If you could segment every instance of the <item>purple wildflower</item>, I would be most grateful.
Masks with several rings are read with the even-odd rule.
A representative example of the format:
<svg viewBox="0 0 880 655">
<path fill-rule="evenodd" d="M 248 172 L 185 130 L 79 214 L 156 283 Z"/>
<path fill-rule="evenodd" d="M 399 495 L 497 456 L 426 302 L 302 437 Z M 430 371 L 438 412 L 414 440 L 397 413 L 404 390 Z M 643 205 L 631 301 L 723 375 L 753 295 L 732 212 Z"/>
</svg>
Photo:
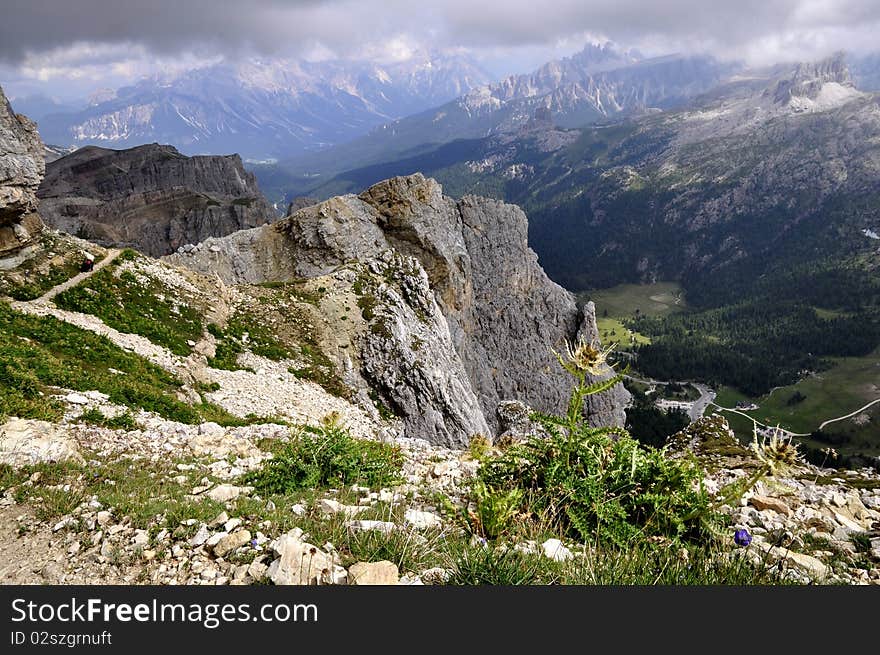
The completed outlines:
<svg viewBox="0 0 880 655">
<path fill-rule="evenodd" d="M 745 529 L 739 529 L 735 531 L 734 538 L 735 543 L 739 546 L 748 547 L 752 540 L 752 535 Z"/>
</svg>

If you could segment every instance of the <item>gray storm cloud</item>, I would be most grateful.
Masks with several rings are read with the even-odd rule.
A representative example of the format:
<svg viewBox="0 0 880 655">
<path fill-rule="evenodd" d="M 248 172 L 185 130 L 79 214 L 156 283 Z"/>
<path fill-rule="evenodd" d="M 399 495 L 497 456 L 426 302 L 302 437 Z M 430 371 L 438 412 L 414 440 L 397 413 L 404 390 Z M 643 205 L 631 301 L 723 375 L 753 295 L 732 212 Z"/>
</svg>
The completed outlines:
<svg viewBox="0 0 880 655">
<path fill-rule="evenodd" d="M 3 19 L 0 25 L 0 60 L 13 65 L 35 55 L 77 44 L 137 44 L 154 53 L 171 54 L 201 49 L 224 54 L 245 50 L 258 52 L 299 54 L 317 46 L 343 57 L 373 50 L 385 39 L 402 33 L 429 47 L 506 48 L 547 45 L 584 33 L 600 35 L 626 45 L 664 50 L 703 50 L 727 57 L 775 60 L 789 51 L 796 57 L 811 49 L 820 54 L 829 49 L 871 47 L 880 28 L 880 4 L 875 0 L 668 0 L 664 2 L 643 0 L 480 0 L 445 0 L 419 3 L 399 0 L 242 0 L 235 2 L 224 0 L 3 0 Z"/>
</svg>

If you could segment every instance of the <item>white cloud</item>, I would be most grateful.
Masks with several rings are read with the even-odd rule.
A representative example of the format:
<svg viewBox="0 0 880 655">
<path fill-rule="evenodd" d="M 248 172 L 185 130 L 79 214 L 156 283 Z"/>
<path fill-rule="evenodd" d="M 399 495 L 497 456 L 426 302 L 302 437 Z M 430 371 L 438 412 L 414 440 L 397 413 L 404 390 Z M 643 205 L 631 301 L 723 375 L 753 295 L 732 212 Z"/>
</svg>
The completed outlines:
<svg viewBox="0 0 880 655">
<path fill-rule="evenodd" d="M 47 80 L 135 78 L 162 70 L 175 72 L 223 57 L 233 59 L 252 53 L 322 60 L 344 57 L 367 58 L 382 62 L 398 61 L 427 50 L 466 50 L 498 69 L 515 72 L 578 49 L 591 37 L 599 37 L 652 54 L 699 51 L 758 64 L 787 60 L 820 58 L 837 49 L 864 51 L 876 49 L 876 34 L 880 32 L 880 3 L 875 0 L 664 0 L 479 0 L 443 0 L 421 4 L 406 0 L 151 0 L 82 0 L 60 3 L 55 0 L 23 0 L 5 14 L 0 29 L 0 58 L 25 78 Z"/>
</svg>

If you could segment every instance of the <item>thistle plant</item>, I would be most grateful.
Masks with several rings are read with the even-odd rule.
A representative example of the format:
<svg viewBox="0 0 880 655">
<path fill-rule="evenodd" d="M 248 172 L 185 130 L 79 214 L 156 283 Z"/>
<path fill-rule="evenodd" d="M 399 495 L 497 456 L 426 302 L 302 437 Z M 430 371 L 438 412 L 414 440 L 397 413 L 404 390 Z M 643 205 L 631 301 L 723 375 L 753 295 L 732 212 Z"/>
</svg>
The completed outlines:
<svg viewBox="0 0 880 655">
<path fill-rule="evenodd" d="M 754 430 L 754 438 L 751 449 L 766 468 L 767 472 L 774 474 L 785 474 L 793 467 L 800 463 L 800 456 L 796 444 L 792 442 L 791 437 L 786 437 L 784 432 L 777 426 L 768 437 L 764 436 L 760 443 L 758 440 L 757 429 Z"/>
<path fill-rule="evenodd" d="M 588 376 L 599 377 L 614 371 L 613 366 L 608 363 L 608 357 L 613 349 L 613 345 L 603 349 L 596 341 L 589 341 L 582 336 L 575 342 L 567 342 L 564 353 L 553 351 L 563 369 L 574 377 L 575 383 L 566 412 L 565 421 L 560 421 L 555 417 L 539 414 L 535 415 L 539 420 L 552 423 L 567 428 L 570 433 L 577 430 L 583 419 L 583 407 L 588 396 L 604 392 L 620 382 L 628 369 L 603 381 L 590 384 Z M 624 429 L 616 428 L 611 431 L 621 435 L 627 434 Z"/>
<path fill-rule="evenodd" d="M 565 416 L 533 413 L 531 418 L 541 425 L 549 436 L 533 436 L 524 442 L 513 446 L 497 457 L 486 460 L 480 470 L 478 491 L 493 491 L 492 517 L 517 517 L 536 521 L 557 534 L 586 541 L 610 542 L 625 547 L 635 540 L 654 535 L 676 539 L 695 537 L 702 533 L 708 499 L 701 485 L 702 472 L 693 460 L 671 460 L 660 450 L 643 446 L 619 426 L 592 427 L 585 416 L 584 405 L 589 396 L 606 391 L 621 381 L 623 374 L 616 374 L 607 359 L 612 350 L 585 339 L 567 344 L 563 353 L 554 352 L 560 364 L 575 380 Z M 507 503 L 497 503 L 498 490 L 522 491 L 504 498 Z M 482 493 L 470 499 L 477 506 Z M 594 377 L 608 377 L 595 383 Z"/>
<path fill-rule="evenodd" d="M 770 475 L 784 475 L 803 462 L 796 444 L 777 426 L 769 435 L 764 435 L 760 441 L 758 437 L 757 423 L 753 421 L 753 441 L 751 445 L 751 450 L 762 464 L 752 475 L 730 483 L 720 491 L 716 500 L 712 505 L 712 509 L 737 502 L 743 495 L 749 491 L 761 480 Z"/>
</svg>

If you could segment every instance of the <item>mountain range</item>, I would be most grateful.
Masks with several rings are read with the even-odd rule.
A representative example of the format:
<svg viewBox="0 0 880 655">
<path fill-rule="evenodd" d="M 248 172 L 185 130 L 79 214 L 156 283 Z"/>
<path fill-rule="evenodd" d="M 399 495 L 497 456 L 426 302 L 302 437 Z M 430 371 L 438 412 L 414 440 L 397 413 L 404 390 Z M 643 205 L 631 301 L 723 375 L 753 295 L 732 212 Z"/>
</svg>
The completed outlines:
<svg viewBox="0 0 880 655">
<path fill-rule="evenodd" d="M 63 145 L 97 145 L 119 149 L 151 142 L 170 144 L 187 154 L 239 153 L 243 158 L 262 159 L 286 158 L 352 139 L 382 123 L 441 104 L 487 82 L 490 76 L 466 56 L 433 53 L 386 65 L 348 61 L 307 62 L 282 59 L 249 59 L 215 64 L 174 76 L 156 76 L 112 92 L 94 96 L 88 106 L 77 111 L 51 112 L 51 100 L 32 98 L 26 103 L 41 112 L 40 129 L 44 142 Z"/>
<path fill-rule="evenodd" d="M 459 139 L 472 139 L 517 129 L 527 123 L 538 109 L 550 110 L 557 124 L 576 127 L 677 107 L 716 86 L 740 66 L 722 62 L 707 56 L 673 55 L 646 59 L 635 51 L 620 50 L 611 44 L 588 44 L 582 51 L 570 57 L 551 61 L 529 74 L 512 75 L 497 83 L 481 86 L 441 106 L 382 125 L 363 137 L 320 152 L 285 159 L 267 170 L 258 170 L 258 175 L 297 192 L 315 187 L 342 170 L 342 166 L 354 167 L 422 153 L 438 145 Z M 266 191 L 272 197 L 276 190 L 272 188 Z"/>
<path fill-rule="evenodd" d="M 439 179 L 454 196 L 477 192 L 520 204 L 530 212 L 532 242 L 552 276 L 574 289 L 702 274 L 763 251 L 791 233 L 794 226 L 833 202 L 876 194 L 880 128 L 877 96 L 857 89 L 842 55 L 818 62 L 736 73 L 680 108 L 634 115 L 575 130 L 545 105 L 517 126 L 508 126 L 482 138 L 464 138 L 425 148 L 420 153 L 347 170 L 302 190 L 318 197 L 358 190 L 388 176 L 422 171 Z M 848 214 L 847 240 L 870 244 L 861 231 L 880 223 L 869 202 L 864 211 Z M 648 232 L 652 236 L 637 247 L 626 247 Z"/>
</svg>

